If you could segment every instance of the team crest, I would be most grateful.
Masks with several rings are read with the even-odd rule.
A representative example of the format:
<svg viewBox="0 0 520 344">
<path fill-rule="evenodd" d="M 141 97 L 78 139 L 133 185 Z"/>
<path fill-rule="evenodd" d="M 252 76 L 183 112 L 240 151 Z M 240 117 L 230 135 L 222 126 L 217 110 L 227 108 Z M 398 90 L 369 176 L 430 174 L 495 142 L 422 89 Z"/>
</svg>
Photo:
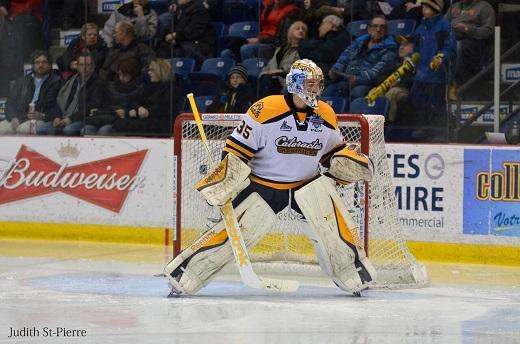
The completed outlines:
<svg viewBox="0 0 520 344">
<path fill-rule="evenodd" d="M 324 122 L 324 120 L 319 116 L 315 114 L 314 114 L 310 117 L 309 122 L 311 125 L 312 126 L 310 130 L 316 132 L 321 132 L 324 130 L 321 128 Z"/>
<path fill-rule="evenodd" d="M 288 125 L 287 121 L 284 120 L 280 128 L 281 131 L 291 131 L 292 129 L 293 128 L 289 125 Z"/>
<path fill-rule="evenodd" d="M 263 102 L 260 101 L 251 106 L 250 110 L 253 115 L 257 118 L 259 117 L 264 106 Z"/>
</svg>

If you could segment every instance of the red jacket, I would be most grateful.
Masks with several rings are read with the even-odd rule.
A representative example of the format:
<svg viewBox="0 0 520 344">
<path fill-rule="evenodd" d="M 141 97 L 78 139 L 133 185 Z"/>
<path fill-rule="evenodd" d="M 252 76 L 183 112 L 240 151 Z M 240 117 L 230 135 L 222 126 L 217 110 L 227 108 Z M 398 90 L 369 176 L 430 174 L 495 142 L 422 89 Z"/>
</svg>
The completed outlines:
<svg viewBox="0 0 520 344">
<path fill-rule="evenodd" d="M 274 7 L 274 0 L 266 0 L 263 2 L 264 6 L 260 20 L 260 27 L 259 38 L 268 38 L 275 37 L 277 32 L 278 26 L 283 19 L 290 13 L 294 11 L 298 11 L 299 9 L 297 6 L 291 3 L 288 3 L 278 8 Z"/>
<path fill-rule="evenodd" d="M 20 14 L 31 12 L 40 20 L 43 20 L 42 10 L 43 8 L 43 0 L 10 0 L 10 7 L 9 11 L 11 17 L 15 17 Z"/>
</svg>

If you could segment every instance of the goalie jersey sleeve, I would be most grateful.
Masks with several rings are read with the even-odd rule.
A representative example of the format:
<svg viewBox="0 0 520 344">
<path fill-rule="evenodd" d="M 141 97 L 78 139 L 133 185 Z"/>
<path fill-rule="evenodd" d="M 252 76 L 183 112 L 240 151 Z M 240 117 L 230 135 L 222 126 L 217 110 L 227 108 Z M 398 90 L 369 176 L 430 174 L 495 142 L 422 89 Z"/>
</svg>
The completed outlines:
<svg viewBox="0 0 520 344">
<path fill-rule="evenodd" d="M 276 95 L 264 98 L 256 102 L 248 109 L 247 114 L 226 141 L 225 152 L 231 152 L 247 162 L 251 168 L 251 180 L 264 185 L 279 189 L 287 189 L 297 187 L 318 173 L 320 158 L 342 145 L 343 140 L 338 128 L 336 116 L 331 107 L 321 100 L 317 109 L 308 108 L 303 112 L 298 112 L 295 108 L 289 95 Z"/>
</svg>

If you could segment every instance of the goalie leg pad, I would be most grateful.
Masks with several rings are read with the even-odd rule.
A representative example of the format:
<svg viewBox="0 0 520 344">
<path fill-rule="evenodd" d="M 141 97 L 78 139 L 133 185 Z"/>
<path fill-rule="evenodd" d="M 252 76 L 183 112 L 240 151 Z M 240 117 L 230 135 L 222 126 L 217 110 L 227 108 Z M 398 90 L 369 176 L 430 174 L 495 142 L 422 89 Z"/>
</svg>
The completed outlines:
<svg viewBox="0 0 520 344">
<path fill-rule="evenodd" d="M 362 181 L 370 182 L 372 178 L 374 167 L 372 162 L 369 157 L 359 151 L 359 147 L 356 145 L 351 145 L 334 154 L 331 158 L 330 167 L 327 172 L 327 176 L 331 177 L 341 183 L 346 183 Z"/>
<path fill-rule="evenodd" d="M 233 200 L 238 194 L 249 185 L 250 181 L 248 177 L 251 171 L 248 165 L 235 155 L 230 153 L 202 179 L 196 184 L 195 188 L 205 197 L 209 204 L 213 205 L 220 206 L 229 200 Z"/>
<path fill-rule="evenodd" d="M 312 232 L 310 236 L 324 272 L 329 275 L 340 288 L 349 292 L 355 292 L 365 289 L 370 282 L 375 278 L 376 271 L 366 256 L 361 242 L 358 236 L 358 227 L 351 217 L 336 190 L 330 178 L 322 176 L 295 192 L 295 198 L 307 221 Z"/>
<path fill-rule="evenodd" d="M 220 222 L 207 231 L 194 243 L 188 247 L 166 265 L 164 272 L 174 292 L 178 294 L 194 294 L 210 282 L 223 267 L 233 259 L 233 254 L 225 227 L 224 220 Z M 236 207 L 235 212 L 247 247 L 253 246 L 263 237 L 265 233 L 273 224 L 276 218 L 275 214 L 266 202 L 256 193 L 252 193 L 240 204 Z"/>
</svg>

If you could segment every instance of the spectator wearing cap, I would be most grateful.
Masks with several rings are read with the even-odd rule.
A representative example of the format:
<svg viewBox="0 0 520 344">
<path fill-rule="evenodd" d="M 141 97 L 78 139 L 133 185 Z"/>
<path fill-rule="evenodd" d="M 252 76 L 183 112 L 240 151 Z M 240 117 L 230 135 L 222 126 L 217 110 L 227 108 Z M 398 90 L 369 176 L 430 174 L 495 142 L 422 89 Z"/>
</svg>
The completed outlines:
<svg viewBox="0 0 520 344">
<path fill-rule="evenodd" d="M 457 39 L 457 55 L 455 67 L 455 85 L 461 85 L 492 61 L 492 42 L 495 23 L 495 12 L 493 8 L 487 1 L 475 0 L 463 0 L 452 5 L 448 10 L 445 18 L 449 21 Z M 455 98 L 453 94 L 455 92 L 450 92 L 450 98 Z"/>
<path fill-rule="evenodd" d="M 424 17 L 415 33 L 416 43 L 416 49 L 420 55 L 420 60 L 416 69 L 416 73 L 409 97 L 412 104 L 416 120 L 421 124 L 440 126 L 445 126 L 447 118 L 446 97 L 446 86 L 450 69 L 449 66 L 453 61 L 456 55 L 456 40 L 449 23 L 443 16 L 441 11 L 444 5 L 443 0 L 422 0 L 422 9 Z"/>
<path fill-rule="evenodd" d="M 208 107 L 207 112 L 212 113 L 245 113 L 247 110 L 256 99 L 255 94 L 248 82 L 247 68 L 239 64 L 232 67 L 228 75 L 229 77 L 227 84 L 227 89 L 221 98 L 225 102 L 215 101 Z"/>
</svg>

